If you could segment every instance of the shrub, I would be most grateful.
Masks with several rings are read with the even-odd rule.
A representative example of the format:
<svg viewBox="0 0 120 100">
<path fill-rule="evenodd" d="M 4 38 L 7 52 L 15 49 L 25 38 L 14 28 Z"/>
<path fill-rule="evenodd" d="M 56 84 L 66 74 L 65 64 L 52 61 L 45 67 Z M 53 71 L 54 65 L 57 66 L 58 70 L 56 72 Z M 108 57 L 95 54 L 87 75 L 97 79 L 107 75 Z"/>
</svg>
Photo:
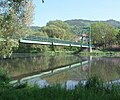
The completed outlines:
<svg viewBox="0 0 120 100">
<path fill-rule="evenodd" d="M 103 82 L 100 78 L 96 77 L 90 77 L 86 83 L 85 87 L 88 88 L 103 88 Z"/>
<path fill-rule="evenodd" d="M 8 76 L 6 71 L 2 68 L 0 68 L 0 86 L 4 86 L 8 84 L 9 84 L 10 80 L 10 77 Z"/>
</svg>

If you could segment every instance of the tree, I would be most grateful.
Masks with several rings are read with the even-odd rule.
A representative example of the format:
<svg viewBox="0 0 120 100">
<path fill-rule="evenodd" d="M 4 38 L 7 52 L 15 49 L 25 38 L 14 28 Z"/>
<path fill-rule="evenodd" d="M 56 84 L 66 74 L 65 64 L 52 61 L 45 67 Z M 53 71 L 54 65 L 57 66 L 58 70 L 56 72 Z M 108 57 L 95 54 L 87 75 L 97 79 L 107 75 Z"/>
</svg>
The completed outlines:
<svg viewBox="0 0 120 100">
<path fill-rule="evenodd" d="M 31 24 L 32 20 L 33 10 L 32 0 L 1 0 L 0 3 L 0 38 L 4 39 L 1 41 L 0 42 L 1 46 L 0 44 L 0 56 L 10 56 L 13 51 L 13 50 L 14 47 L 18 47 L 18 40 L 16 39 L 17 40 L 13 39 L 15 40 L 11 39 L 14 38 L 12 37 L 17 38 L 15 37 L 20 38 L 21 35 L 24 35 L 28 33 L 28 31 L 27 27 Z"/>
<path fill-rule="evenodd" d="M 109 25 L 109 24 L 101 22 L 96 22 L 98 23 L 93 23 L 92 26 L 92 40 L 93 44 L 97 45 L 98 46 L 106 47 L 110 47 L 115 43 L 116 37 L 116 33 L 117 33 L 116 29 Z"/>
<path fill-rule="evenodd" d="M 18 41 L 14 41 L 13 39 L 5 39 L 7 40 L 0 41 L 0 57 L 7 58 L 5 57 L 10 57 L 13 51 L 13 48 L 18 48 L 19 44 Z"/>
<path fill-rule="evenodd" d="M 118 44 L 120 45 L 120 29 L 118 33 L 116 36 Z"/>
<path fill-rule="evenodd" d="M 49 21 L 46 26 L 48 26 L 53 25 L 63 29 L 67 31 L 71 30 L 70 29 L 70 26 L 66 23 L 60 20 L 57 20 L 53 21 Z"/>
<path fill-rule="evenodd" d="M 3 38 L 12 37 L 15 33 L 17 35 L 20 30 L 21 25 L 20 27 L 19 24 L 17 20 L 17 17 L 14 15 L 12 11 L 9 13 L 12 13 L 6 16 L 3 16 L 0 22 L 1 35 Z"/>
<path fill-rule="evenodd" d="M 44 34 L 45 32 L 49 37 L 63 39 L 68 39 L 69 41 L 70 37 L 69 37 L 71 32 L 70 31 L 70 26 L 66 23 L 62 21 L 58 20 L 54 21 L 52 21 L 48 22 L 46 26 L 42 27 L 41 26 L 41 30 Z"/>
<path fill-rule="evenodd" d="M 13 15 L 17 17 L 17 20 L 14 21 L 16 21 L 20 24 L 18 25 L 27 25 L 31 24 L 32 20 L 33 12 L 34 6 L 33 8 L 32 0 L 2 0 L 0 3 L 0 10 L 1 8 L 0 14 L 4 17 L 8 17 L 6 16 L 12 17 L 9 15 Z"/>
<path fill-rule="evenodd" d="M 81 26 L 74 25 L 72 26 L 71 27 L 71 31 L 72 33 L 77 35 L 82 36 L 83 31 L 83 27 Z"/>
<path fill-rule="evenodd" d="M 33 20 L 33 15 L 34 7 L 32 3 L 32 0 L 28 0 L 30 1 L 26 4 L 26 8 L 24 9 L 26 9 L 24 14 L 23 17 L 23 21 L 24 25 L 28 27 L 32 24 Z"/>
</svg>

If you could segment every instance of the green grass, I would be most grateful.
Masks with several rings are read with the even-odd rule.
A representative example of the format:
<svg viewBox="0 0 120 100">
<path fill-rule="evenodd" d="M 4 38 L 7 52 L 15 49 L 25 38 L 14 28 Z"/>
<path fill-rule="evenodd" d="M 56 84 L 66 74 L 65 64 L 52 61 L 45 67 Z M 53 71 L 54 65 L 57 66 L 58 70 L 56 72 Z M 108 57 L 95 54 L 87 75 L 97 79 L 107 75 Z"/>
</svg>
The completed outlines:
<svg viewBox="0 0 120 100">
<path fill-rule="evenodd" d="M 103 50 L 94 50 L 91 52 L 80 52 L 79 54 L 82 56 L 120 56 L 120 52 L 113 51 Z"/>
<path fill-rule="evenodd" d="M 104 86 L 103 82 L 97 78 L 90 78 L 85 86 L 84 86 L 80 84 L 74 89 L 72 90 L 68 90 L 64 87 L 61 87 L 61 85 L 57 85 L 49 86 L 45 88 L 38 88 L 37 86 L 31 87 L 28 86 L 23 88 L 11 88 L 4 91 L 0 93 L 0 100 L 119 100 L 120 98 L 120 86 L 114 86 L 114 85 L 109 88 L 106 87 L 108 86 Z"/>
<path fill-rule="evenodd" d="M 98 90 L 100 89 L 90 88 L 84 88 L 81 86 L 79 86 L 73 90 L 67 90 L 64 88 L 59 87 L 61 86 L 51 86 L 53 87 L 48 87 L 41 89 L 40 89 L 36 87 L 30 87 L 32 88 L 27 87 L 22 89 L 17 89 L 6 91 L 0 94 L 0 100 L 119 100 L 120 96 L 120 91 L 117 91 L 109 90 L 102 89 Z"/>
</svg>

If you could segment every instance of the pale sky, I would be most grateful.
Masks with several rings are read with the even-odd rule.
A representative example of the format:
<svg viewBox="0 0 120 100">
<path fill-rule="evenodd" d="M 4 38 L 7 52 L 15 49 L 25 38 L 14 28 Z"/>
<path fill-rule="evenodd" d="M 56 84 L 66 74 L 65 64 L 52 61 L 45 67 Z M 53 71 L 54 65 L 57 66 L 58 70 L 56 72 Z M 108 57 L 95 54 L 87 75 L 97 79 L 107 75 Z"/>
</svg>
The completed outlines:
<svg viewBox="0 0 120 100">
<path fill-rule="evenodd" d="M 120 21 L 120 0 L 44 0 L 46 2 L 42 4 L 41 2 L 42 0 L 33 0 L 33 2 L 35 6 L 34 16 L 34 20 L 33 25 L 36 26 L 45 26 L 47 22 L 49 22 L 51 20 L 64 20 L 62 21 L 73 19 L 77 19 L 94 20 L 104 20 L 113 19 L 119 21 Z"/>
</svg>

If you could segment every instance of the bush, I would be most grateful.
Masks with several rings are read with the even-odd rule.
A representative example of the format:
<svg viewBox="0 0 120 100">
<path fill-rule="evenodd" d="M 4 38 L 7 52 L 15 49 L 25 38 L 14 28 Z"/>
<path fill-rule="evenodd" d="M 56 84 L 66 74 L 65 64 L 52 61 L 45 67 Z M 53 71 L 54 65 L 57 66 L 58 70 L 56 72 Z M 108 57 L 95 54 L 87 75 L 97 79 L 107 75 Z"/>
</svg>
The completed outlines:
<svg viewBox="0 0 120 100">
<path fill-rule="evenodd" d="M 2 68 L 0 68 L 0 86 L 4 86 L 8 84 L 9 84 L 10 80 L 10 77 L 8 76 L 6 71 Z"/>
<path fill-rule="evenodd" d="M 103 82 L 100 78 L 96 77 L 90 77 L 86 83 L 85 87 L 88 88 L 100 88 L 98 89 L 103 88 Z"/>
</svg>

